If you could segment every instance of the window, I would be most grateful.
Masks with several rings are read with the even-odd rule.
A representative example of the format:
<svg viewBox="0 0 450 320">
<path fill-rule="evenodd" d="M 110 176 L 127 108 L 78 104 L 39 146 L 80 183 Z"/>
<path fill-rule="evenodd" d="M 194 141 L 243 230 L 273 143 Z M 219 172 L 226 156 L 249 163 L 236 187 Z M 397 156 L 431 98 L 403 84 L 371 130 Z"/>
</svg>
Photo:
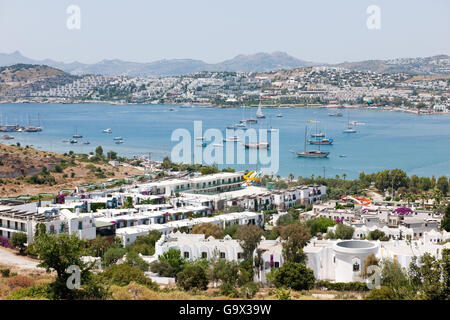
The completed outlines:
<svg viewBox="0 0 450 320">
<path fill-rule="evenodd" d="M 275 268 L 279 268 L 279 262 L 275 262 L 274 265 Z"/>
<path fill-rule="evenodd" d="M 203 259 L 207 259 L 207 252 L 202 252 L 201 256 Z"/>
<path fill-rule="evenodd" d="M 240 251 L 237 255 L 237 258 L 238 260 L 243 258 L 243 256 L 241 252 Z"/>
<path fill-rule="evenodd" d="M 82 221 L 79 221 L 78 224 L 78 230 L 82 230 Z"/>
<path fill-rule="evenodd" d="M 358 262 L 355 262 L 353 265 L 353 272 L 358 272 L 360 270 L 360 266 Z"/>
<path fill-rule="evenodd" d="M 220 258 L 225 259 L 225 252 L 220 252 Z"/>
<path fill-rule="evenodd" d="M 189 258 L 189 252 L 184 252 L 184 258 Z"/>
</svg>

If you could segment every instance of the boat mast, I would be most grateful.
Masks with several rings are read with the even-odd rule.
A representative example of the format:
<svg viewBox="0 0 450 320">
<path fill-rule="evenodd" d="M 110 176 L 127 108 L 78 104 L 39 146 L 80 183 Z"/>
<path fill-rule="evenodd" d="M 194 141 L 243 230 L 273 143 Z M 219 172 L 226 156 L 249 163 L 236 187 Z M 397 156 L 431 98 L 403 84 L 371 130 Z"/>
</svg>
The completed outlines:
<svg viewBox="0 0 450 320">
<path fill-rule="evenodd" d="M 307 124 L 305 127 L 305 132 L 304 147 L 304 151 L 306 154 L 306 143 L 307 137 L 306 139 L 307 135 Z"/>
</svg>

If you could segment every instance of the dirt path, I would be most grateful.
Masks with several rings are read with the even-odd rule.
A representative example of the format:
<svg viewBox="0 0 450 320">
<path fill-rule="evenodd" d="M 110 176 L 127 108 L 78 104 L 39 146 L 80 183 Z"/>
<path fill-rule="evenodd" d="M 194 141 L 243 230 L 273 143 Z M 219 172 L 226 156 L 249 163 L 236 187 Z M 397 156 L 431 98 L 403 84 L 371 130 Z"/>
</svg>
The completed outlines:
<svg viewBox="0 0 450 320">
<path fill-rule="evenodd" d="M 366 191 L 373 200 L 374 201 L 383 201 L 384 199 L 383 195 L 380 194 L 372 190 L 368 189 Z"/>
<path fill-rule="evenodd" d="M 31 259 L 27 257 L 17 255 L 13 252 L 9 250 L 4 248 L 0 248 L 0 264 L 11 266 L 22 269 L 28 269 L 45 270 L 36 266 L 40 263 L 38 261 Z"/>
</svg>

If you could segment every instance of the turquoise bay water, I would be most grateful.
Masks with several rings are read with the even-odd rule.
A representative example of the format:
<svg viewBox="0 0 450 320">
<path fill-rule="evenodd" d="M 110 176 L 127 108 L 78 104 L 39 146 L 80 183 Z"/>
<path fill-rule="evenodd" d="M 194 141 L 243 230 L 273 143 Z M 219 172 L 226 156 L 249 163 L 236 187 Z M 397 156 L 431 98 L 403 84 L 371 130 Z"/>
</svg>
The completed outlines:
<svg viewBox="0 0 450 320">
<path fill-rule="evenodd" d="M 343 134 L 347 124 L 347 114 L 344 110 L 344 117 L 329 117 L 328 113 L 337 111 L 323 108 L 293 108 L 281 110 L 283 118 L 277 118 L 278 110 L 270 109 L 262 109 L 267 118 L 252 126 L 256 129 L 272 127 L 279 129 L 280 145 L 279 160 L 280 164 L 278 174 L 288 176 L 291 172 L 296 176 L 323 176 L 324 172 L 327 177 L 345 174 L 350 178 L 357 177 L 361 171 L 368 173 L 393 168 L 401 168 L 409 174 L 428 176 L 450 176 L 450 116 L 446 115 L 421 116 L 404 113 L 370 110 L 350 110 L 350 120 L 367 123 L 361 126 L 356 126 L 357 134 Z M 172 148 L 177 142 L 171 142 L 171 133 L 178 128 L 184 128 L 193 133 L 194 120 L 202 120 L 204 129 L 215 128 L 225 131 L 226 126 L 236 123 L 243 118 L 255 117 L 256 108 L 250 109 L 184 108 L 178 106 L 158 105 L 63 104 L 0 104 L 1 123 L 27 125 L 29 116 L 32 125 L 37 125 L 38 113 L 44 130 L 39 133 L 6 133 L 15 137 L 15 140 L 0 140 L 3 143 L 29 145 L 39 149 L 62 153 L 71 150 L 84 153 L 92 152 L 100 144 L 105 152 L 113 150 L 124 156 L 145 155 L 151 152 L 153 159 L 159 160 L 170 153 Z M 319 120 L 319 131 L 323 131 L 336 142 L 331 146 L 323 146 L 322 150 L 331 151 L 328 159 L 306 159 L 296 157 L 290 150 L 303 151 L 304 145 L 304 130 L 308 120 Z M 71 138 L 75 131 L 83 135 L 78 144 L 71 144 L 61 141 Z M 255 169 L 255 165 L 233 165 L 237 169 Z M 112 140 L 117 136 L 123 137 L 125 143 L 117 145 Z M 101 132 L 108 127 L 114 132 L 110 135 Z M 308 123 L 309 128 L 315 132 L 315 123 Z M 90 145 L 81 144 L 84 140 L 88 140 Z M 308 145 L 308 149 L 314 149 L 318 147 Z M 175 112 L 169 110 L 172 106 Z"/>
</svg>

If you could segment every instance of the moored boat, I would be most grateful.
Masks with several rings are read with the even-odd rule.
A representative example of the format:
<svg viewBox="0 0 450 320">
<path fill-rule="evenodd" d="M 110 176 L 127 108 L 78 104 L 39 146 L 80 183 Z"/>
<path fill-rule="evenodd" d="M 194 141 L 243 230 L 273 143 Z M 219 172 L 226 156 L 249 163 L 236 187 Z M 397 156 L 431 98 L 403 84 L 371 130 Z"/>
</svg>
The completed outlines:
<svg viewBox="0 0 450 320">
<path fill-rule="evenodd" d="M 324 158 L 329 156 L 330 152 L 325 152 L 317 150 L 309 150 L 311 151 L 298 152 L 294 152 L 296 153 L 298 157 L 317 158 Z"/>
<path fill-rule="evenodd" d="M 261 98 L 259 104 L 256 115 L 257 118 L 265 118 L 265 116 L 262 111 Z"/>
<path fill-rule="evenodd" d="M 309 145 L 310 144 L 317 145 L 332 145 L 334 141 L 332 138 L 327 138 L 329 139 L 313 140 L 308 140 Z"/>
<path fill-rule="evenodd" d="M 269 147 L 270 146 L 268 142 L 261 142 L 259 143 L 251 143 L 243 144 L 245 148 L 250 149 L 268 149 Z"/>
</svg>

